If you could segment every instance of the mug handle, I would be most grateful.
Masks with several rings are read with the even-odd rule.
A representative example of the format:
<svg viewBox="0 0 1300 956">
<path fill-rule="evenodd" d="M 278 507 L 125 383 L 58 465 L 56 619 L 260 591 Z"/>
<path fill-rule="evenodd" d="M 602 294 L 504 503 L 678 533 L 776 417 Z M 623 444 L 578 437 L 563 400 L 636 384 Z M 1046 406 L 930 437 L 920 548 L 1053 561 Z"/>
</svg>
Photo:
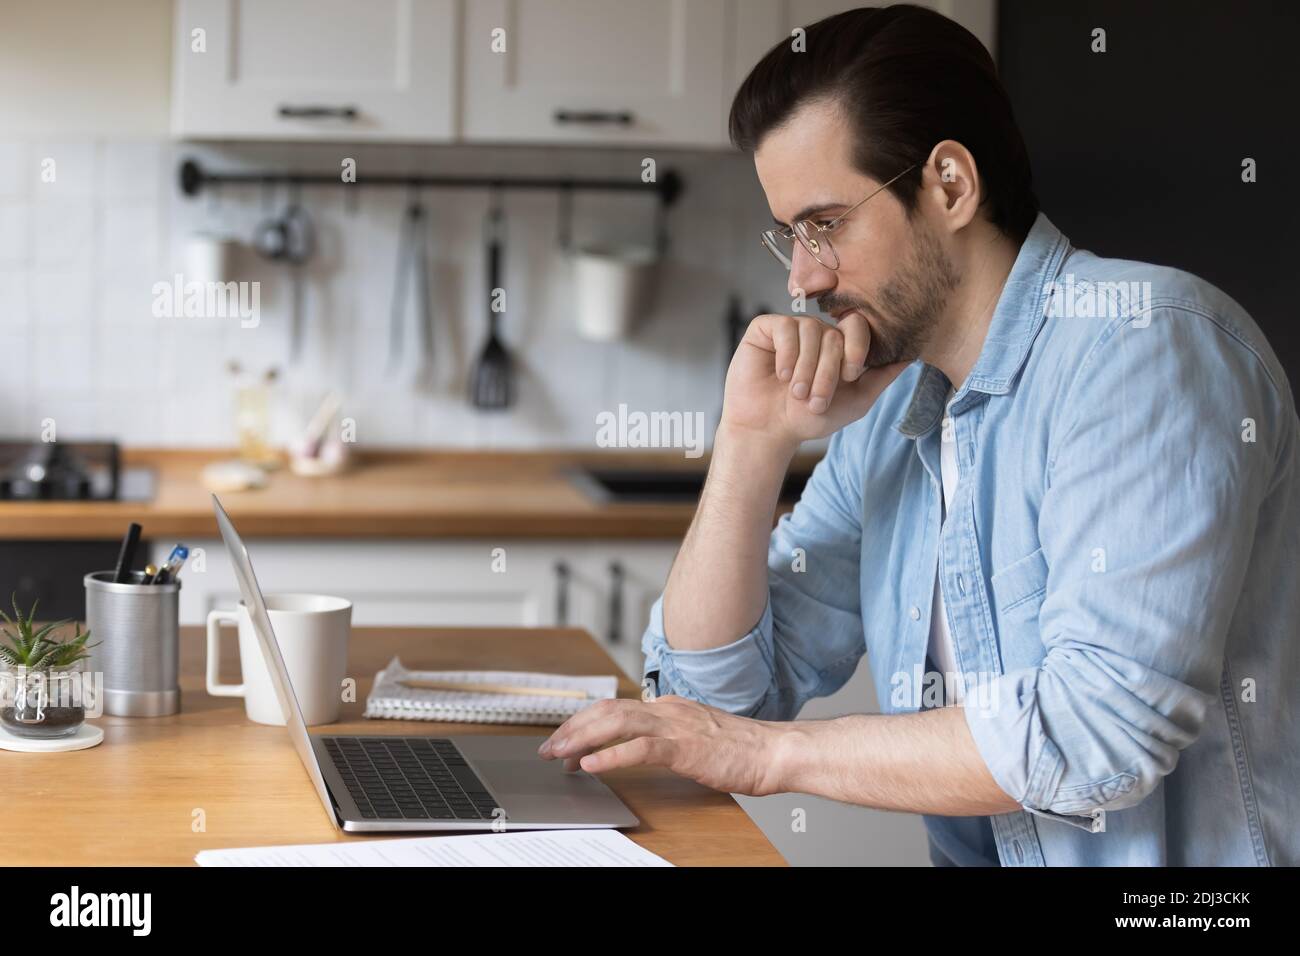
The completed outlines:
<svg viewBox="0 0 1300 956">
<path fill-rule="evenodd" d="M 244 695 L 244 684 L 221 684 L 219 678 L 220 642 L 220 628 L 224 625 L 238 627 L 239 620 L 237 612 L 224 610 L 212 610 L 207 617 L 206 689 L 211 696 L 238 697 Z"/>
</svg>

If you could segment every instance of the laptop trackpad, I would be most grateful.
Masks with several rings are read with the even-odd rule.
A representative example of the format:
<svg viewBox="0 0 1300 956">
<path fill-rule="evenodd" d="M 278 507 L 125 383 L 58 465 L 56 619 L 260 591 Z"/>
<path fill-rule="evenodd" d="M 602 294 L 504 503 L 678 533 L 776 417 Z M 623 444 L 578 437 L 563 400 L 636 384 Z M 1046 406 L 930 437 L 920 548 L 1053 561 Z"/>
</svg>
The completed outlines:
<svg viewBox="0 0 1300 956">
<path fill-rule="evenodd" d="M 490 788 L 501 796 L 514 795 L 570 795 L 575 796 L 606 792 L 603 784 L 585 772 L 569 772 L 564 769 L 562 761 L 545 761 L 539 758 L 511 760 L 475 760 L 474 765 Z"/>
<path fill-rule="evenodd" d="M 543 761 L 537 758 L 524 758 L 515 760 L 477 760 L 475 764 L 488 785 L 504 805 L 510 822 L 522 826 L 625 827 L 637 825 L 637 819 L 599 779 L 585 772 L 568 772 L 561 761 Z"/>
</svg>

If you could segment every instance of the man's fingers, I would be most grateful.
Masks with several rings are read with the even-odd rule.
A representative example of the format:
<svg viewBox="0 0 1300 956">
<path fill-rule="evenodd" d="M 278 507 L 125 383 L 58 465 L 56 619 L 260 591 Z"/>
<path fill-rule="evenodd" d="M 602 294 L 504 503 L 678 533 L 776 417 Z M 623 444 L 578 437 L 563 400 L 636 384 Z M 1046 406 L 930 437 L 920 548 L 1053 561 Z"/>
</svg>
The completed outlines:
<svg viewBox="0 0 1300 956">
<path fill-rule="evenodd" d="M 623 700 L 597 703 L 583 712 L 596 712 L 592 719 L 578 725 L 558 729 L 551 739 L 549 751 L 542 754 L 551 757 L 579 757 L 617 740 L 650 733 L 658 728 L 659 718 L 649 709 L 649 705 L 640 701 Z"/>
<path fill-rule="evenodd" d="M 846 387 L 854 389 L 865 401 L 873 403 L 886 388 L 910 366 L 912 362 L 898 362 L 887 365 L 867 369 L 857 381 Z"/>
<path fill-rule="evenodd" d="M 865 317 L 859 312 L 853 311 L 845 314 L 835 325 L 843 335 L 844 345 L 844 354 L 842 374 L 844 381 L 856 381 L 865 367 L 870 347 L 871 337 L 870 328 Z"/>
<path fill-rule="evenodd" d="M 752 320 L 741 341 L 775 353 L 775 372 L 780 381 L 790 381 L 799 353 L 798 321 L 791 316 L 776 314 L 761 314 Z"/>
<path fill-rule="evenodd" d="M 591 721 L 598 718 L 604 711 L 600 709 L 606 706 L 604 701 L 590 707 L 583 709 L 560 725 L 549 737 L 545 739 L 539 749 L 539 754 L 549 759 L 555 755 L 550 752 L 550 748 L 553 742 L 560 740 L 568 739 Z M 616 704 L 620 701 L 614 700 L 608 704 Z"/>
<path fill-rule="evenodd" d="M 664 738 L 650 737 L 638 737 L 630 741 L 589 754 L 581 758 L 580 765 L 582 769 L 590 773 L 599 773 L 624 767 L 647 765 L 670 766 L 672 757 L 672 742 Z"/>
<path fill-rule="evenodd" d="M 581 761 L 590 753 L 598 753 L 606 749 L 618 746 L 626 742 L 630 738 L 620 737 L 606 743 L 603 747 L 594 748 L 589 751 L 580 751 L 563 758 L 564 769 L 568 772 L 575 772 L 582 769 Z"/>
<path fill-rule="evenodd" d="M 798 332 L 799 352 L 792 379 L 792 395 L 799 400 L 806 399 L 810 394 L 817 367 L 824 324 L 815 319 L 808 318 L 798 322 Z"/>
<path fill-rule="evenodd" d="M 771 323 L 769 327 L 776 353 L 775 366 L 777 376 L 780 381 L 789 381 L 793 375 L 799 352 L 799 335 L 796 321 L 787 316 L 775 316 L 771 318 L 782 320 Z"/>
<path fill-rule="evenodd" d="M 844 344 L 843 337 L 837 328 L 826 326 L 823 330 L 820 343 L 820 353 L 809 399 L 809 410 L 817 414 L 825 412 L 829 406 L 840 378 L 844 352 Z"/>
</svg>

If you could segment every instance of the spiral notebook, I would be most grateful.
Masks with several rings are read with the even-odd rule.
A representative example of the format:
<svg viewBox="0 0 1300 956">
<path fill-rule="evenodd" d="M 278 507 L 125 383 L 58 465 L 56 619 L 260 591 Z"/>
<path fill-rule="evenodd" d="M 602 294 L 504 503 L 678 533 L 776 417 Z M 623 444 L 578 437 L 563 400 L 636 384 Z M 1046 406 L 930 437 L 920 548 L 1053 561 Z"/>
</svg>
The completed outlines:
<svg viewBox="0 0 1300 956">
<path fill-rule="evenodd" d="M 614 698 L 617 692 L 617 676 L 577 676 L 505 671 L 415 671 L 406 669 L 395 656 L 378 674 L 366 702 L 364 716 L 368 718 L 511 724 L 560 724 L 579 711 L 601 699 Z M 409 679 L 419 679 L 449 683 L 484 684 L 506 684 L 519 687 L 576 690 L 587 693 L 586 699 L 540 695 L 497 694 L 469 691 L 436 690 L 407 687 L 398 682 Z"/>
</svg>

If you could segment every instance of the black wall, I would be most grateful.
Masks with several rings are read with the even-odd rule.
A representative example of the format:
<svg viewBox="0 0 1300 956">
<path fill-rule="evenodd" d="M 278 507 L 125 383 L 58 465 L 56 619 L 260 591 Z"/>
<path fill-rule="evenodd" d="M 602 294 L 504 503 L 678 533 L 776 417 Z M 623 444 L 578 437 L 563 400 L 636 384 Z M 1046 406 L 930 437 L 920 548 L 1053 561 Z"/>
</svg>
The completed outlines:
<svg viewBox="0 0 1300 956">
<path fill-rule="evenodd" d="M 1300 269 L 1300 3 L 1251 0 L 1160 2 L 1152 0 L 1001 0 L 998 38 L 1000 69 L 1031 153 L 1036 190 L 1044 211 L 1075 245 L 1101 255 L 1142 260 L 1186 269 L 1214 283 L 1242 304 L 1266 333 L 1295 390 L 1300 384 L 1300 314 L 1296 294 Z M 1257 160 L 1257 182 L 1243 184 L 1241 163 L 1246 156 Z M 1092 30 L 1106 29 L 1107 53 L 1091 53 Z"/>
</svg>

